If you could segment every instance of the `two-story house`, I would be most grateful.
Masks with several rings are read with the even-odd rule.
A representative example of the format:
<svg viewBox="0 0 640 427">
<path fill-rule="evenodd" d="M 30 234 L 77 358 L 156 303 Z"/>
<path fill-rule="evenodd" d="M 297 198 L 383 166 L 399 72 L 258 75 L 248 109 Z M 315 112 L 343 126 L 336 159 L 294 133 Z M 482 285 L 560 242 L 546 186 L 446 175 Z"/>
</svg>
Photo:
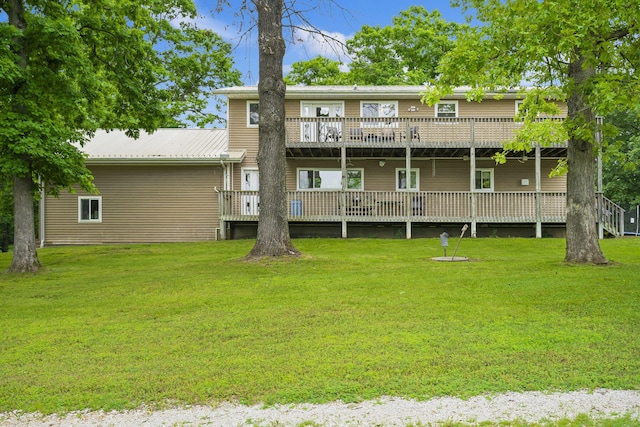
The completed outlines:
<svg viewBox="0 0 640 427">
<path fill-rule="evenodd" d="M 422 87 L 408 86 L 369 87 L 347 86 L 312 87 L 289 86 L 286 95 L 286 176 L 291 236 L 329 236 L 414 237 L 435 236 L 445 230 L 455 234 L 463 224 L 470 224 L 471 236 L 527 236 L 560 235 L 564 234 L 566 177 L 548 177 L 558 160 L 566 156 L 566 141 L 545 147 L 534 146 L 529 153 L 515 155 L 504 164 L 496 164 L 492 157 L 521 125 L 513 119 L 522 101 L 516 92 L 506 94 L 499 100 L 490 95 L 480 103 L 466 102 L 463 89 L 432 107 L 420 103 Z M 258 152 L 259 106 L 257 86 L 219 89 L 215 92 L 228 98 L 228 121 L 226 130 L 190 129 L 163 129 L 135 141 L 120 133 L 100 133 L 84 147 L 100 195 L 66 194 L 57 199 L 46 198 L 42 211 L 42 244 L 77 243 L 181 241 L 254 237 L 260 212 Z M 620 233 L 620 209 L 600 195 L 593 203 L 599 213 L 600 232 Z M 543 119 L 563 120 L 563 116 Z"/>
</svg>

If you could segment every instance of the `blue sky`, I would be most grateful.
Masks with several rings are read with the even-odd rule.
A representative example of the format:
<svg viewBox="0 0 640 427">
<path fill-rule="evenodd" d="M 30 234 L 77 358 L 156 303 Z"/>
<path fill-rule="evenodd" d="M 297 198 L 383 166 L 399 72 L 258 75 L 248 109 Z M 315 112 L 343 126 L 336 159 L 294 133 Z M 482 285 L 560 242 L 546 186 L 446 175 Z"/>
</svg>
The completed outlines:
<svg viewBox="0 0 640 427">
<path fill-rule="evenodd" d="M 401 0 L 296 0 L 296 9 L 310 10 L 305 14 L 306 19 L 318 29 L 344 42 L 364 25 L 390 26 L 392 17 L 414 5 L 421 5 L 430 11 L 437 9 L 448 21 L 463 22 L 462 11 L 458 8 L 452 8 L 448 0 L 428 0 L 421 2 Z M 230 0 L 231 6 L 227 6 L 221 13 L 213 11 L 219 0 L 195 0 L 201 17 L 198 21 L 199 26 L 213 30 L 235 46 L 234 53 L 235 66 L 243 73 L 243 80 L 246 85 L 258 84 L 258 54 L 256 46 L 257 29 L 253 31 L 250 36 L 240 40 L 240 32 L 247 29 L 248 21 L 246 17 L 243 24 L 234 15 L 241 0 Z M 284 60 L 285 75 L 293 62 L 311 59 L 320 54 L 337 60 L 336 51 L 329 44 L 308 34 L 297 33 L 294 39 L 301 40 L 293 44 L 289 42 Z M 345 57 L 339 59 L 345 61 Z"/>
</svg>

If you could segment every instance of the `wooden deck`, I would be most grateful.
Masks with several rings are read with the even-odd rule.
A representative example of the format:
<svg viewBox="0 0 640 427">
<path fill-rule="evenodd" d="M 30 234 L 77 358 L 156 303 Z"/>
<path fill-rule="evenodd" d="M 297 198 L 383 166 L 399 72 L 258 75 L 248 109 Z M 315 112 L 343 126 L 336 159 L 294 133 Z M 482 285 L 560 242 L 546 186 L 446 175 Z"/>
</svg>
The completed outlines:
<svg viewBox="0 0 640 427">
<path fill-rule="evenodd" d="M 500 147 L 504 141 L 513 138 L 514 134 L 523 124 L 507 117 L 489 118 L 406 118 L 400 117 L 389 119 L 351 118 L 295 118 L 287 117 L 286 122 L 286 143 L 288 147 L 330 146 L 387 147 L 395 145 L 418 147 L 470 147 L 472 144 L 477 147 Z M 547 118 L 542 120 L 563 120 L 559 118 Z M 565 143 L 557 144 L 564 147 Z"/>
<path fill-rule="evenodd" d="M 329 222 L 410 223 L 414 222 L 429 223 L 472 223 L 472 233 L 477 224 L 488 223 L 523 224 L 562 223 L 566 222 L 566 192 L 494 192 L 490 193 L 470 192 L 432 192 L 426 191 L 412 192 L 360 191 L 291 191 L 287 193 L 288 217 L 289 222 Z M 254 222 L 259 220 L 259 196 L 257 191 L 221 191 L 220 196 L 220 222 Z M 604 197 L 599 195 L 595 203 L 599 223 L 603 229 L 615 235 L 622 235 L 624 210 Z"/>
<path fill-rule="evenodd" d="M 463 192 L 437 192 L 335 191 L 290 191 L 288 195 L 289 221 L 316 222 L 337 221 L 398 222 L 412 221 L 423 222 L 469 222 L 474 220 L 481 222 L 530 223 L 535 221 L 562 223 L 566 217 L 564 192 L 503 192 L 485 193 Z M 258 192 L 244 191 L 223 191 L 221 195 L 221 218 L 227 221 L 243 221 L 258 220 Z"/>
</svg>

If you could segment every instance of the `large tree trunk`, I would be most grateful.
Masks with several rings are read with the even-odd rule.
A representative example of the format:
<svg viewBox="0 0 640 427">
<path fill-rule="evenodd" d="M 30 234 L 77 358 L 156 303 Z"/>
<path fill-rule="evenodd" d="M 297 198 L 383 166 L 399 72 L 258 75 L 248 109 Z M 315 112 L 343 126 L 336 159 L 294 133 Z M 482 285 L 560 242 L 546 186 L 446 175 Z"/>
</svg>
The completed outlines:
<svg viewBox="0 0 640 427">
<path fill-rule="evenodd" d="M 566 224 L 567 230 L 565 262 L 574 263 L 583 263 L 606 264 L 607 260 L 603 254 L 599 245 L 599 238 L 596 225 L 596 204 L 594 174 L 595 170 L 594 142 L 578 132 L 570 130 L 567 155 L 568 168 L 567 181 L 567 217 Z M 595 133 L 596 118 L 593 111 L 588 105 L 582 90 L 574 88 L 568 102 L 568 115 L 569 125 L 571 129 L 590 127 Z M 584 66 L 584 59 L 580 58 L 569 65 L 569 74 L 576 88 L 583 88 L 586 81 L 596 73 L 593 68 Z"/>
<path fill-rule="evenodd" d="M 34 205 L 33 191 L 34 187 L 31 177 L 16 177 L 14 179 L 14 246 L 12 263 L 6 272 L 33 272 L 38 271 L 40 264 L 37 256 L 35 238 Z"/>
<path fill-rule="evenodd" d="M 13 182 L 14 208 L 14 246 L 12 262 L 7 272 L 33 272 L 38 270 L 40 266 L 36 253 L 34 215 L 33 181 L 31 176 L 28 172 L 25 176 L 14 176 Z M 9 24 L 21 31 L 25 30 L 27 25 L 24 16 L 24 6 L 21 0 L 9 0 L 7 13 Z M 27 55 L 24 40 L 16 38 L 17 52 L 20 59 L 20 67 L 27 69 Z M 14 110 L 25 114 L 26 108 L 22 105 L 13 105 Z M 16 87 L 14 91 L 18 92 L 20 88 Z M 25 158 L 26 163 L 30 161 Z"/>
<path fill-rule="evenodd" d="M 285 131 L 285 98 L 286 86 L 283 80 L 282 63 L 285 51 L 285 45 L 282 34 L 282 22 L 283 0 L 254 0 L 258 13 L 259 75 L 259 149 L 257 158 L 260 176 L 259 188 L 260 200 L 260 211 L 256 244 L 246 258 L 250 259 L 288 255 L 298 255 L 299 253 L 292 245 L 289 232 L 285 174 L 286 162 Z"/>
</svg>

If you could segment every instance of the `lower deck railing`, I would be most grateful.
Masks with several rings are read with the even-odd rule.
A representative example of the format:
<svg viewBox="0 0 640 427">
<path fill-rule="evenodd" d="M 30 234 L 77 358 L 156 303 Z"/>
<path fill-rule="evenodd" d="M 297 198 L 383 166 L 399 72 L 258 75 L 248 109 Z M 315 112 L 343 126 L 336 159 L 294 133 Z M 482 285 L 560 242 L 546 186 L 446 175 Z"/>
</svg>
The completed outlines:
<svg viewBox="0 0 640 427">
<path fill-rule="evenodd" d="M 290 221 L 371 221 L 375 222 L 394 221 L 456 222 L 476 220 L 486 222 L 534 222 L 538 220 L 545 222 L 565 222 L 565 192 L 498 192 L 484 193 L 462 192 L 440 192 L 348 191 L 291 191 L 287 193 Z M 228 221 L 248 221 L 257 219 L 260 207 L 258 191 L 222 191 L 221 196 L 221 219 Z"/>
<path fill-rule="evenodd" d="M 436 223 L 453 222 L 499 223 L 564 223 L 566 219 L 566 192 L 461 192 L 433 191 L 409 192 L 377 191 L 291 191 L 287 193 L 288 219 L 295 222 L 337 222 L 341 221 L 356 222 L 432 222 Z M 221 191 L 220 196 L 220 217 L 222 221 L 255 221 L 259 218 L 260 203 L 258 191 Z M 624 209 L 599 194 L 596 201 L 597 220 L 604 229 L 615 235 L 623 235 Z"/>
</svg>

